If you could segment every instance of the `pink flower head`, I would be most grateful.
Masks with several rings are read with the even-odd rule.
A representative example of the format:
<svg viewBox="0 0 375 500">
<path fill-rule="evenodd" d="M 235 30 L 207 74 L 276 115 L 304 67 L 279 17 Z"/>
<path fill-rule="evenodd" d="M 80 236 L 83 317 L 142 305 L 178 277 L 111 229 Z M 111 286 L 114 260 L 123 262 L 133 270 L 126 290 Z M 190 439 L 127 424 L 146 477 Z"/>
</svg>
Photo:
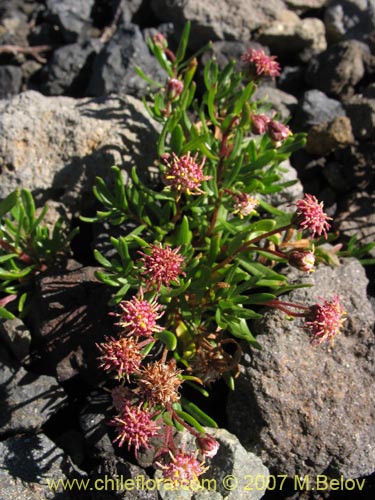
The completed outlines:
<svg viewBox="0 0 375 500">
<path fill-rule="evenodd" d="M 190 151 L 186 155 L 179 157 L 174 153 L 171 160 L 167 160 L 166 164 L 167 168 L 165 175 L 165 181 L 168 186 L 175 190 L 189 194 L 202 194 L 203 192 L 200 188 L 202 181 L 212 178 L 203 174 L 203 168 L 206 158 L 203 158 L 200 164 L 197 163 L 198 154 L 195 154 L 192 158 Z"/>
<path fill-rule="evenodd" d="M 295 225 L 301 230 L 305 230 L 307 229 L 311 231 L 314 238 L 315 234 L 319 236 L 323 234 L 327 240 L 327 231 L 330 227 L 330 225 L 327 221 L 333 219 L 327 216 L 327 214 L 323 212 L 323 202 L 319 203 L 316 197 L 310 194 L 306 194 L 304 198 L 296 202 L 297 209 L 293 217 L 292 222 Z"/>
<path fill-rule="evenodd" d="M 268 124 L 271 120 L 267 115 L 263 114 L 253 114 L 251 117 L 251 130 L 253 134 L 258 135 L 264 134 L 267 130 L 268 126 Z"/>
<path fill-rule="evenodd" d="M 344 308 L 340 305 L 338 296 L 335 296 L 331 302 L 322 299 L 323 303 L 311 306 L 309 312 L 306 317 L 306 326 L 310 329 L 312 334 L 311 343 L 317 345 L 327 340 L 333 340 L 336 335 L 340 333 L 340 330 L 345 320 L 343 317 L 346 313 Z"/>
<path fill-rule="evenodd" d="M 197 437 L 196 442 L 199 449 L 203 456 L 210 458 L 212 458 L 216 455 L 218 450 L 220 446 L 219 442 L 210 435 L 208 434 Z"/>
<path fill-rule="evenodd" d="M 255 70 L 256 76 L 268 76 L 274 78 L 280 76 L 280 72 L 281 68 L 278 62 L 276 62 L 277 57 L 268 55 L 261 49 L 256 49 L 250 48 L 241 58 L 243 62 L 251 65 Z"/>
<path fill-rule="evenodd" d="M 117 437 L 114 442 L 118 441 L 120 447 L 124 444 L 125 440 L 128 444 L 128 451 L 133 445 L 136 456 L 140 448 L 146 449 L 150 448 L 149 441 L 152 437 L 156 436 L 160 427 L 154 419 L 156 415 L 149 410 L 140 408 L 142 405 L 137 406 L 133 405 L 126 405 L 121 413 L 108 423 L 116 428 Z"/>
<path fill-rule="evenodd" d="M 287 126 L 280 122 L 274 120 L 270 120 L 267 125 L 267 130 L 268 134 L 271 139 L 276 145 L 276 146 L 280 146 L 283 141 L 288 138 L 292 134 L 291 130 Z"/>
<path fill-rule="evenodd" d="M 143 293 L 141 290 L 141 298 L 134 297 L 130 300 L 121 302 L 119 305 L 122 311 L 119 315 L 120 317 L 119 325 L 125 328 L 127 335 L 133 335 L 139 337 L 150 337 L 155 333 L 164 330 L 155 322 L 165 313 L 159 312 L 162 306 L 156 302 L 156 300 L 149 302 L 143 299 Z"/>
<path fill-rule="evenodd" d="M 138 344 L 133 338 L 122 338 L 118 340 L 114 338 L 106 338 L 107 342 L 102 343 L 97 346 L 102 353 L 102 355 L 98 358 L 101 362 L 100 367 L 107 371 L 116 371 L 119 379 L 124 377 L 129 378 L 129 376 L 138 370 L 143 357 Z"/>
<path fill-rule="evenodd" d="M 188 486 L 191 481 L 196 481 L 198 477 L 204 473 L 207 469 L 202 462 L 199 462 L 195 455 L 179 451 L 173 455 L 171 451 L 169 451 L 170 459 L 168 463 L 162 464 L 156 461 L 155 466 L 162 470 L 163 478 L 172 480 L 176 487 L 180 485 Z"/>
<path fill-rule="evenodd" d="M 141 261 L 143 269 L 142 271 L 142 275 L 146 276 L 147 283 L 152 285 L 156 284 L 159 290 L 162 284 L 169 288 L 172 281 L 179 283 L 179 276 L 185 276 L 185 274 L 182 270 L 182 266 L 184 262 L 184 257 L 179 254 L 180 246 L 172 250 L 169 246 L 163 247 L 159 242 L 159 245 L 150 245 L 150 255 L 139 251 L 138 253 L 142 255 Z"/>
<path fill-rule="evenodd" d="M 288 261 L 289 265 L 298 269 L 305 272 L 312 272 L 314 269 L 315 260 L 315 256 L 313 252 L 309 250 L 293 250 L 288 253 Z"/>
<path fill-rule="evenodd" d="M 171 101 L 175 101 L 181 94 L 184 88 L 184 86 L 183 82 L 176 78 L 171 78 L 168 80 L 167 89 L 167 95 L 169 100 Z"/>
</svg>

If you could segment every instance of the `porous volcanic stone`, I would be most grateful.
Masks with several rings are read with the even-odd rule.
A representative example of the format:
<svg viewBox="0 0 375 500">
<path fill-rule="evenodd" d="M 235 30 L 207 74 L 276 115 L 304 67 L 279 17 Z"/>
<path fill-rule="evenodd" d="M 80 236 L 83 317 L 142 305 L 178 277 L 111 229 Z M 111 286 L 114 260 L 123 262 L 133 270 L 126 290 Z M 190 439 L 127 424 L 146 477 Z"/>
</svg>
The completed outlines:
<svg viewBox="0 0 375 500">
<path fill-rule="evenodd" d="M 354 137 L 352 131 L 351 123 L 348 117 L 344 116 L 336 116 L 333 120 L 327 123 L 323 123 L 312 126 L 308 133 L 306 145 L 306 151 L 310 154 L 321 156 L 327 155 L 337 149 L 354 143 Z"/>
<path fill-rule="evenodd" d="M 364 58 L 369 48 L 364 44 L 355 40 L 348 40 L 333 45 L 320 54 L 312 58 L 307 69 L 305 76 L 306 83 L 310 86 L 314 87 L 331 96 L 350 97 L 354 92 L 354 87 L 363 77 L 365 73 Z"/>
<path fill-rule="evenodd" d="M 135 66 L 140 66 L 143 72 L 155 80 L 164 83 L 167 79 L 166 73 L 161 69 L 156 61 L 152 56 L 138 26 L 129 24 L 125 26 L 120 26 L 111 40 L 104 47 L 96 57 L 93 63 L 92 75 L 87 90 L 87 95 L 96 96 L 100 96 L 107 95 L 111 93 L 135 95 L 139 97 L 145 95 L 149 84 L 138 75 L 135 70 Z"/>
<path fill-rule="evenodd" d="M 39 500 L 43 499 L 50 500 L 60 498 L 66 500 L 73 500 L 77 498 L 77 492 L 62 491 L 61 486 L 58 492 L 48 487 L 48 481 L 66 480 L 71 468 L 63 451 L 59 448 L 44 434 L 36 435 L 21 435 L 9 438 L 0 442 L 0 474 L 1 500 Z M 83 500 L 89 500 L 85 495 L 78 497 Z"/>
<path fill-rule="evenodd" d="M 46 4 L 51 18 L 58 26 L 60 28 L 66 42 L 70 43 L 76 41 L 89 27 L 91 23 L 91 12 L 95 2 L 95 0 L 47 0 Z"/>
<path fill-rule="evenodd" d="M 0 67 L 0 99 L 3 99 L 19 93 L 21 89 L 22 79 L 22 72 L 20 67 L 12 65 L 5 65 Z"/>
<path fill-rule="evenodd" d="M 39 362 L 52 373 L 56 375 L 59 381 L 66 381 L 76 376 L 83 377 L 88 384 L 96 385 L 103 374 L 98 368 L 97 358 L 99 353 L 96 343 L 102 342 L 105 335 L 113 335 L 114 328 L 113 319 L 108 316 L 109 309 L 107 305 L 110 295 L 110 290 L 97 279 L 94 274 L 96 269 L 92 267 L 85 267 L 68 272 L 53 272 L 40 278 L 38 282 L 30 319 L 33 323 L 35 334 L 38 338 L 39 350 L 44 354 Z"/>
<path fill-rule="evenodd" d="M 313 288 L 295 290 L 284 300 L 310 305 L 318 302 L 320 296 L 329 300 L 337 293 L 347 312 L 347 318 L 343 333 L 336 338 L 334 346 L 328 344 L 312 347 L 301 320 L 288 321 L 284 314 L 277 310 L 266 311 L 264 318 L 252 326 L 263 349 L 259 351 L 250 349 L 234 392 L 229 397 L 228 414 L 231 431 L 236 434 L 247 449 L 256 453 L 271 470 L 291 476 L 324 473 L 332 477 L 356 478 L 373 472 L 375 460 L 375 350 L 373 329 L 374 313 L 366 296 L 367 279 L 363 268 L 356 259 L 347 259 L 337 268 L 321 266 L 309 277 L 293 269 L 288 277 L 290 283 L 306 282 L 315 284 Z"/>
<path fill-rule="evenodd" d="M 109 181 L 114 180 L 110 167 L 116 165 L 124 168 L 124 180 L 126 180 L 126 171 L 136 165 L 140 174 L 145 173 L 156 157 L 156 145 L 157 133 L 155 124 L 149 117 L 141 101 L 129 96 L 120 97 L 75 99 L 67 97 L 46 97 L 35 91 L 28 91 L 8 100 L 0 101 L 0 163 L 1 173 L 0 198 L 4 198 L 12 191 L 21 186 L 34 192 L 39 193 L 46 190 L 50 198 L 58 200 L 65 204 L 72 214 L 79 215 L 94 203 L 92 188 L 96 174 Z"/>
<path fill-rule="evenodd" d="M 323 122 L 330 122 L 335 116 L 344 115 L 346 114 L 342 105 L 338 100 L 329 98 L 328 96 L 319 90 L 315 89 L 304 92 L 301 100 L 300 100 L 298 108 L 293 119 L 292 126 L 294 125 L 297 129 L 306 131 L 313 125 L 321 124 Z"/>
<path fill-rule="evenodd" d="M 375 6 L 373 0 L 330 0 L 324 12 L 324 21 L 327 32 L 327 37 L 331 43 L 346 39 L 354 39 L 362 41 L 366 41 L 368 37 L 375 29 Z"/>
<path fill-rule="evenodd" d="M 66 395 L 64 389 L 58 385 L 56 379 L 52 377 L 44 375 L 39 375 L 26 371 L 23 367 L 16 368 L 0 360 L 0 436 L 19 433 L 20 432 L 35 432 L 41 429 L 43 424 L 66 403 Z"/>
<path fill-rule="evenodd" d="M 210 40 L 228 40 L 247 41 L 252 38 L 253 33 L 261 27 L 267 25 L 273 20 L 281 18 L 287 9 L 283 0 L 270 0 L 266 2 L 259 0 L 233 0 L 229 2 L 225 0 L 207 0 L 203 2 L 199 0 L 174 1 L 166 0 L 152 0 L 151 6 L 158 18 L 164 21 L 171 21 L 175 24 L 177 39 L 188 19 L 192 24 L 190 45 L 194 48 L 201 47 Z"/>
</svg>

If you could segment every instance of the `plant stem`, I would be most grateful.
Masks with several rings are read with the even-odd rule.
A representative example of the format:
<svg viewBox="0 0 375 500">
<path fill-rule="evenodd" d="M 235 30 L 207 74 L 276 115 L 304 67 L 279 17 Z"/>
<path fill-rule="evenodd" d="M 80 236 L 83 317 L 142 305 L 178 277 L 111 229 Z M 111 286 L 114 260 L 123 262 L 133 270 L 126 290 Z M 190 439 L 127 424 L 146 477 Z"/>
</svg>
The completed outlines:
<svg viewBox="0 0 375 500">
<path fill-rule="evenodd" d="M 229 256 L 221 262 L 215 266 L 212 270 L 214 272 L 223 267 L 232 261 L 238 254 L 243 252 L 248 249 L 252 245 L 257 242 L 274 234 L 284 231 L 288 230 L 291 226 L 291 224 L 289 224 L 273 230 L 256 237 L 248 241 L 243 244 L 235 251 Z"/>
</svg>

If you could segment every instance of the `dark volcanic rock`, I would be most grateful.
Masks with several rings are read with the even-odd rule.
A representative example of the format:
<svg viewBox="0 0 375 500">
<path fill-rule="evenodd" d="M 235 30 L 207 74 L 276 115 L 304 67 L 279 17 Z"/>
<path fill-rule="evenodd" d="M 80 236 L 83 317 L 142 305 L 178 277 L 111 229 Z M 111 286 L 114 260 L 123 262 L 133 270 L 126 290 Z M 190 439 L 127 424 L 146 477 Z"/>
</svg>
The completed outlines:
<svg viewBox="0 0 375 500">
<path fill-rule="evenodd" d="M 357 95 L 345 103 L 345 109 L 347 114 L 351 121 L 354 135 L 359 139 L 362 140 L 370 139 L 374 137 L 375 127 L 375 98 L 367 98 Z"/>
<path fill-rule="evenodd" d="M 338 100 L 329 98 L 326 94 L 316 89 L 305 91 L 300 101 L 293 120 L 292 128 L 294 129 L 306 131 L 313 125 L 331 121 L 334 117 L 346 114 L 342 105 Z"/>
<path fill-rule="evenodd" d="M 43 92 L 49 95 L 60 95 L 62 94 L 76 96 L 80 96 L 84 95 L 91 73 L 91 65 L 93 57 L 99 50 L 101 46 L 100 42 L 96 43 L 91 42 L 77 43 L 69 44 L 55 50 L 51 59 L 48 64 L 43 69 L 41 76 L 43 82 L 41 87 Z"/>
<path fill-rule="evenodd" d="M 145 74 L 158 81 L 164 82 L 166 79 L 166 75 L 159 67 L 150 53 L 147 45 L 138 26 L 134 25 L 129 25 L 125 26 L 120 26 L 113 37 L 96 57 L 93 64 L 92 76 L 87 91 L 88 95 L 97 96 L 107 95 L 111 93 L 126 94 L 141 96 L 145 94 L 148 85 L 135 71 L 135 66 L 140 65 Z"/>
<path fill-rule="evenodd" d="M 327 33 L 327 37 L 331 43 L 346 39 L 354 39 L 362 41 L 366 41 L 371 33 L 375 31 L 375 7 L 372 0 L 330 0 L 324 12 L 324 21 Z"/>
<path fill-rule="evenodd" d="M 334 347 L 328 344 L 312 347 L 307 333 L 303 330 L 301 320 L 288 321 L 280 311 L 270 311 L 256 324 L 257 338 L 262 347 L 261 351 L 251 350 L 249 360 L 236 384 L 237 389 L 230 397 L 228 413 L 231 430 L 238 435 L 246 448 L 258 454 L 270 469 L 290 476 L 325 473 L 333 477 L 342 476 L 353 478 L 372 473 L 375 461 L 375 389 L 374 374 L 375 368 L 373 324 L 374 314 L 366 296 L 367 279 L 363 268 L 356 259 L 348 259 L 338 268 L 320 266 L 312 276 L 305 278 L 300 272 L 291 271 L 289 282 L 310 282 L 316 285 L 312 288 L 296 290 L 287 297 L 288 301 L 311 305 L 323 297 L 329 300 L 336 293 L 348 313 L 343 334 L 336 339 Z"/>
<path fill-rule="evenodd" d="M 95 0 L 47 0 L 46 4 L 51 18 L 58 25 L 65 40 L 68 43 L 74 42 L 86 32 L 90 26 L 91 22 L 91 12 L 95 2 Z"/>
<path fill-rule="evenodd" d="M 229 2 L 225 0 L 207 0 L 203 2 L 199 0 L 172 1 L 167 0 L 152 0 L 151 6 L 158 18 L 163 21 L 172 21 L 175 27 L 177 39 L 188 19 L 192 24 L 191 48 L 199 48 L 209 41 L 222 40 L 229 40 L 246 41 L 253 38 L 253 33 L 262 26 L 266 26 L 273 20 L 280 19 L 287 9 L 283 0 L 271 0 L 264 2 L 257 0 L 233 0 Z"/>
<path fill-rule="evenodd" d="M 66 401 L 65 391 L 57 383 L 56 379 L 52 377 L 44 375 L 39 375 L 26 371 L 23 367 L 16 368 L 0 360 L 0 435 L 15 434 L 21 432 L 34 432 L 40 430 L 42 426 Z"/>
<path fill-rule="evenodd" d="M 20 67 L 16 66 L 8 65 L 0 66 L 0 100 L 19 93 L 21 89 L 22 79 L 22 72 Z"/>
<path fill-rule="evenodd" d="M 41 278 L 38 284 L 38 290 L 33 308 L 33 317 L 34 327 L 40 336 L 40 350 L 44 352 L 43 361 L 52 372 L 56 374 L 59 381 L 66 381 L 78 375 L 82 377 L 90 384 L 95 384 L 101 376 L 97 361 L 98 350 L 95 344 L 102 341 L 105 334 L 111 334 L 113 329 L 113 320 L 109 320 L 106 302 L 109 300 L 109 290 L 96 279 L 94 275 L 95 268 L 86 267 L 69 272 L 52 274 Z"/>
<path fill-rule="evenodd" d="M 110 438 L 108 434 L 109 429 L 108 422 L 112 416 L 110 411 L 111 401 L 109 394 L 102 394 L 94 393 L 88 397 L 87 403 L 83 408 L 80 414 L 80 424 L 86 443 L 87 448 L 91 454 L 97 457 L 104 457 L 112 455 L 115 452 Z"/>
<path fill-rule="evenodd" d="M 337 149 L 354 143 L 354 139 L 351 126 L 351 123 L 348 117 L 344 116 L 336 116 L 333 120 L 327 123 L 322 123 L 312 126 L 308 133 L 306 145 L 306 151 L 311 154 L 322 156 L 327 155 Z"/>
<path fill-rule="evenodd" d="M 354 87 L 363 77 L 365 73 L 364 58 L 368 52 L 368 47 L 363 43 L 353 40 L 338 43 L 330 47 L 322 53 L 312 58 L 306 72 L 305 79 L 307 84 L 318 89 L 327 94 L 343 98 L 351 96 L 354 92 Z"/>
<path fill-rule="evenodd" d="M 71 468 L 63 451 L 59 448 L 44 434 L 28 436 L 15 436 L 0 442 L 0 472 L 1 500 L 38 500 L 45 499 L 49 500 L 56 499 L 73 500 L 77 498 L 77 492 L 64 491 L 60 498 L 61 488 L 58 493 L 48 486 L 47 481 L 53 480 L 58 481 L 68 479 L 66 474 L 70 474 Z M 83 500 L 88 498 L 79 496 Z"/>
</svg>

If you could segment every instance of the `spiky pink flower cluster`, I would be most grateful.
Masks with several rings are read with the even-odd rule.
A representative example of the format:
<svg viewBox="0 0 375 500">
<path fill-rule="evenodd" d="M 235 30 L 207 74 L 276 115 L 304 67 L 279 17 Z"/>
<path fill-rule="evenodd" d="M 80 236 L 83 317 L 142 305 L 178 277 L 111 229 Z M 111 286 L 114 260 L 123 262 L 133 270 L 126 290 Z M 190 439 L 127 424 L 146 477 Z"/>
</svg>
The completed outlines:
<svg viewBox="0 0 375 500">
<path fill-rule="evenodd" d="M 194 481 L 207 470 L 203 462 L 199 462 L 195 455 L 180 451 L 174 454 L 169 450 L 170 459 L 169 463 L 162 464 L 158 462 L 154 464 L 162 471 L 163 478 L 172 480 L 176 486 L 181 485 L 188 486 L 188 482 Z"/>
<path fill-rule="evenodd" d="M 108 423 L 116 428 L 117 436 L 113 442 L 118 442 L 120 447 L 124 444 L 125 440 L 128 444 L 128 451 L 133 445 L 136 456 L 140 448 L 146 449 L 150 447 L 149 441 L 152 437 L 156 436 L 160 427 L 155 420 L 155 414 L 147 409 L 142 409 L 141 404 L 137 406 L 133 405 L 126 405 L 120 414 Z"/>
<path fill-rule="evenodd" d="M 141 298 L 134 297 L 130 300 L 121 302 L 119 305 L 122 311 L 119 315 L 120 317 L 119 325 L 125 329 L 127 335 L 133 335 L 139 337 L 150 337 L 155 333 L 164 330 L 156 322 L 164 313 L 159 310 L 163 307 L 155 301 L 157 300 L 149 301 L 143 299 L 143 294 L 141 290 Z"/>
<path fill-rule="evenodd" d="M 173 189 L 178 191 L 178 192 L 190 194 L 202 194 L 203 192 L 200 187 L 203 181 L 212 178 L 204 175 L 203 168 L 206 158 L 203 158 L 200 163 L 197 163 L 198 154 L 195 154 L 192 158 L 190 151 L 187 154 L 179 157 L 173 152 L 172 159 L 169 158 L 165 160 L 167 169 L 165 175 L 165 183 Z"/>
<path fill-rule="evenodd" d="M 334 296 L 333 300 L 329 301 L 322 299 L 322 304 L 317 304 L 311 307 L 309 312 L 306 317 L 306 326 L 310 329 L 312 334 L 311 343 L 315 345 L 318 345 L 327 340 L 333 340 L 336 335 L 340 333 L 340 330 L 345 320 L 344 316 L 346 313 L 344 308 L 340 305 L 338 296 Z"/>
<path fill-rule="evenodd" d="M 261 49 L 256 49 L 250 48 L 241 58 L 244 63 L 247 63 L 253 66 L 255 70 L 257 76 L 268 76 L 274 78 L 280 75 L 281 68 L 278 62 L 276 61 L 277 57 L 268 55 Z"/>
<path fill-rule="evenodd" d="M 127 378 L 138 370 L 143 357 L 138 344 L 133 338 L 122 338 L 117 340 L 112 337 L 110 338 L 106 338 L 107 341 L 98 345 L 97 346 L 102 353 L 102 355 L 98 358 L 101 363 L 99 367 L 107 371 L 116 371 L 119 379 L 125 377 Z"/>
<path fill-rule="evenodd" d="M 333 219 L 323 212 L 323 202 L 319 203 L 316 197 L 310 194 L 306 194 L 304 199 L 298 200 L 295 204 L 297 208 L 295 215 L 293 216 L 292 223 L 302 230 L 310 230 L 314 238 L 316 233 L 319 237 L 323 234 L 327 240 L 327 232 L 331 226 L 327 221 Z"/>
<path fill-rule="evenodd" d="M 137 252 L 143 256 L 139 260 L 142 264 L 142 275 L 146 277 L 147 281 L 147 284 L 156 285 L 159 290 L 162 284 L 169 288 L 172 281 L 176 282 L 179 283 L 179 276 L 185 276 L 185 274 L 182 270 L 182 266 L 185 260 L 184 257 L 179 254 L 180 246 L 172 250 L 168 245 L 164 247 L 160 244 L 158 245 L 150 245 L 150 254 L 139 252 Z"/>
</svg>

